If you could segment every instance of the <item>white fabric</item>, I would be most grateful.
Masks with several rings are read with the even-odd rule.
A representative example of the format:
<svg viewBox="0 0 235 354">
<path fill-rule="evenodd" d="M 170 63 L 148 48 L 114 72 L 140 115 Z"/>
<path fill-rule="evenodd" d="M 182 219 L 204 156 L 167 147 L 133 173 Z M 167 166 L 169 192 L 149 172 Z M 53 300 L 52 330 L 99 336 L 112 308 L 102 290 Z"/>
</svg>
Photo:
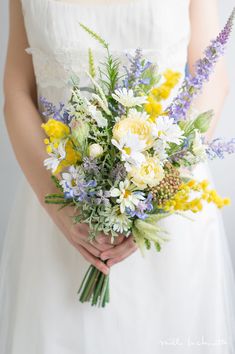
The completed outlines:
<svg viewBox="0 0 235 354">
<path fill-rule="evenodd" d="M 67 241 L 40 205 L 27 182 L 23 180 L 19 188 L 9 223 L 1 266 L 0 301 L 1 305 L 0 336 L 0 353 L 5 354 L 172 354 L 234 354 L 234 312 L 235 290 L 230 256 L 227 243 L 219 213 L 213 205 L 206 206 L 204 213 L 193 215 L 194 222 L 178 216 L 172 216 L 162 223 L 170 233 L 171 239 L 159 254 L 153 249 L 147 252 L 144 260 L 139 251 L 111 269 L 111 301 L 104 310 L 79 303 L 76 292 L 88 266 L 87 262 Z M 89 1 L 23 0 L 23 10 L 30 47 L 27 51 L 32 53 L 39 94 L 57 102 L 66 98 L 69 93 L 68 79 L 73 72 L 81 76 L 81 85 L 86 86 L 88 82 L 82 72 L 87 65 L 87 47 L 92 48 L 96 58 L 101 59 L 105 52 L 79 26 L 79 21 L 95 30 L 109 42 L 113 51 L 125 61 L 125 52 L 141 47 L 150 59 L 157 59 L 161 69 L 168 67 L 184 72 L 189 34 L 188 0 L 157 0 Z M 211 178 L 207 165 L 199 165 L 194 172 L 197 179 Z"/>
</svg>

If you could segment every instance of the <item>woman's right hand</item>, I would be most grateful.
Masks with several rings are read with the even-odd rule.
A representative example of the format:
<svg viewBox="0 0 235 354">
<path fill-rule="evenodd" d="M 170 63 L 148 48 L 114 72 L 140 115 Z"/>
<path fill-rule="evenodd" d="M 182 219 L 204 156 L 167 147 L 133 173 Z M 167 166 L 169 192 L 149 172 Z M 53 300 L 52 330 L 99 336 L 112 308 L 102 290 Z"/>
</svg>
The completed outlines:
<svg viewBox="0 0 235 354">
<path fill-rule="evenodd" d="M 45 209 L 47 211 L 54 222 L 59 228 L 63 233 L 67 239 L 80 253 L 84 258 L 98 269 L 105 274 L 109 274 L 109 268 L 99 257 L 102 252 L 113 248 L 117 245 L 122 243 L 125 237 L 121 235 L 115 238 L 115 242 L 111 245 L 111 238 L 108 236 L 101 233 L 96 238 L 92 243 L 88 240 L 89 226 L 86 224 L 74 224 L 72 220 L 72 216 L 74 216 L 75 212 L 73 207 L 66 207 L 58 211 L 58 206 L 52 205 L 46 205 Z"/>
</svg>

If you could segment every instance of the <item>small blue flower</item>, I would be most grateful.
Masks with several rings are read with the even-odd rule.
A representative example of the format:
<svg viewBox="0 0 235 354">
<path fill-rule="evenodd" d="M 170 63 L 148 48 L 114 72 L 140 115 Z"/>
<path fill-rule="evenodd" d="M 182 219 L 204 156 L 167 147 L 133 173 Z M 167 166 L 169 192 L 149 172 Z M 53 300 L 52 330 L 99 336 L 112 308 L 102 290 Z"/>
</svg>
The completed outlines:
<svg viewBox="0 0 235 354">
<path fill-rule="evenodd" d="M 139 201 L 139 202 L 135 210 L 131 210 L 130 208 L 126 208 L 126 213 L 132 217 L 136 217 L 140 219 L 145 220 L 148 216 L 149 215 L 145 212 L 149 212 L 153 210 L 153 206 L 152 201 L 153 198 L 152 193 L 149 193 L 146 199 Z M 139 193 L 144 194 L 141 192 L 136 192 Z"/>
</svg>

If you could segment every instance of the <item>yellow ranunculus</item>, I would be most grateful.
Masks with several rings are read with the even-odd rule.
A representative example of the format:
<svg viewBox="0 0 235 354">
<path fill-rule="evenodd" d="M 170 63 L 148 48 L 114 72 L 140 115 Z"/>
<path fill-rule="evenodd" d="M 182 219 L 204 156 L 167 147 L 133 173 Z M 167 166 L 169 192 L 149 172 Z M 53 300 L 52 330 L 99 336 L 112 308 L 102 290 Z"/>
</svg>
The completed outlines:
<svg viewBox="0 0 235 354">
<path fill-rule="evenodd" d="M 113 129 L 113 135 L 114 139 L 120 142 L 120 139 L 128 133 L 129 130 L 132 134 L 134 134 L 138 135 L 140 140 L 145 140 L 146 142 L 147 148 L 148 148 L 153 144 L 152 131 L 152 124 L 148 121 L 142 119 L 138 117 L 134 118 L 131 117 L 123 119 L 116 123 Z"/>
<path fill-rule="evenodd" d="M 161 165 L 160 164 L 159 160 L 153 157 L 148 157 L 145 162 L 144 161 L 140 167 L 133 167 L 129 173 L 129 177 L 132 181 L 138 188 L 143 189 L 147 188 L 148 187 L 146 186 L 153 187 L 159 184 L 160 182 L 164 177 L 164 171 Z"/>
<path fill-rule="evenodd" d="M 70 132 L 70 131 L 69 127 L 62 122 L 58 121 L 54 119 L 50 118 L 47 122 L 42 124 L 41 126 L 44 130 L 48 137 L 50 137 L 52 141 L 56 139 L 62 139 L 68 136 Z"/>
<path fill-rule="evenodd" d="M 71 140 L 68 140 L 65 146 L 65 150 L 66 154 L 65 159 L 62 160 L 58 166 L 56 170 L 53 174 L 56 175 L 58 174 L 66 168 L 72 165 L 75 165 L 83 160 L 82 159 L 81 153 L 80 153 L 74 149 L 73 144 Z"/>
<path fill-rule="evenodd" d="M 75 164 L 80 161 L 82 160 L 82 158 L 81 153 L 75 150 L 73 146 L 73 143 L 69 140 L 66 144 L 65 148 L 66 154 L 65 162 L 67 166 Z"/>
</svg>

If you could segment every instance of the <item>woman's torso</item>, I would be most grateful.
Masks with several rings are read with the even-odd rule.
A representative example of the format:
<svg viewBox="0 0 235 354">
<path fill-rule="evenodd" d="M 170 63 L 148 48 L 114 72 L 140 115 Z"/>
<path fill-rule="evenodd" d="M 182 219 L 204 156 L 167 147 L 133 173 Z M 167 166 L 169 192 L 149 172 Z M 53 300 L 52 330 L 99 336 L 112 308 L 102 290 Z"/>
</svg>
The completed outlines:
<svg viewBox="0 0 235 354">
<path fill-rule="evenodd" d="M 183 72 L 187 61 L 187 48 L 190 34 L 189 15 L 189 0 L 98 0 L 22 0 L 24 18 L 30 48 L 26 50 L 33 55 L 33 62 L 38 88 L 38 95 L 42 95 L 55 102 L 66 98 L 68 93 L 68 82 L 73 72 L 79 76 L 81 85 L 87 85 L 88 79 L 85 73 L 88 67 L 88 48 L 92 49 L 97 62 L 103 58 L 105 54 L 104 49 L 80 27 L 79 23 L 82 23 L 96 32 L 110 44 L 111 51 L 125 63 L 126 59 L 126 52 L 133 53 L 136 48 L 142 48 L 145 56 L 152 61 L 157 61 L 161 70 L 169 68 Z"/>
</svg>

